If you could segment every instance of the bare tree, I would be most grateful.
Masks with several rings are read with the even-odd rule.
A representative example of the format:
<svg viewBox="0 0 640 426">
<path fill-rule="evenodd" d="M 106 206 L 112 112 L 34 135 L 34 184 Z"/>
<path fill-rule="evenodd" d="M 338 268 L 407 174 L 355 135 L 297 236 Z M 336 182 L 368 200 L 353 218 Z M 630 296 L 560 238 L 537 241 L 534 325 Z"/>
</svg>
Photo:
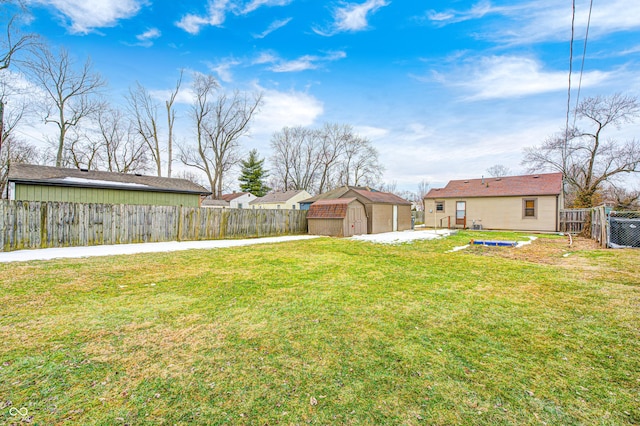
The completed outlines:
<svg viewBox="0 0 640 426">
<path fill-rule="evenodd" d="M 20 163 L 36 163 L 39 157 L 39 153 L 35 146 L 32 145 L 19 139 L 15 139 L 13 135 L 9 134 L 6 134 L 5 142 L 1 148 L 0 146 L 0 198 L 8 198 L 7 187 L 7 183 L 8 175 L 11 164 Z"/>
<path fill-rule="evenodd" d="M 503 165 L 499 164 L 497 164 L 488 168 L 486 171 L 487 174 L 492 177 L 503 177 L 508 176 L 512 174 L 511 170 L 507 167 Z"/>
<path fill-rule="evenodd" d="M 182 149 L 181 159 L 186 165 L 197 168 L 206 174 L 214 198 L 221 196 L 225 187 L 224 178 L 233 166 L 240 160 L 238 151 L 240 139 L 249 132 L 251 119 L 261 104 L 263 95 L 259 93 L 250 95 L 236 91 L 230 94 L 224 93 L 214 93 L 219 86 L 213 76 L 195 75 L 193 87 L 197 99 L 192 109 L 192 116 L 196 129 L 196 141 L 198 145 L 196 150 Z"/>
<path fill-rule="evenodd" d="M 321 130 L 318 131 L 319 150 L 320 174 L 317 192 L 322 193 L 335 187 L 335 170 L 347 147 L 347 143 L 353 136 L 353 132 L 351 126 L 347 125 L 333 124 L 326 123 Z"/>
<path fill-rule="evenodd" d="M 44 107 L 45 123 L 53 123 L 58 127 L 57 152 L 55 164 L 58 168 L 62 165 L 64 150 L 67 144 L 67 133 L 81 122 L 96 113 L 103 105 L 97 96 L 106 83 L 99 74 L 93 72 L 91 63 L 89 59 L 80 67 L 76 69 L 76 65 L 64 48 L 56 55 L 50 51 L 44 51 L 36 55 L 36 60 L 28 64 L 31 74 L 48 96 Z"/>
<path fill-rule="evenodd" d="M 196 172 L 196 171 L 189 169 L 191 170 L 182 170 L 178 172 L 175 176 L 177 178 L 184 179 L 202 186 L 206 186 L 207 184 L 206 180 L 203 175 Z"/>
<path fill-rule="evenodd" d="M 603 192 L 605 200 L 613 203 L 613 208 L 620 211 L 640 210 L 640 190 L 634 190 L 612 185 L 607 185 Z"/>
<path fill-rule="evenodd" d="M 67 142 L 64 149 L 62 159 L 61 166 L 80 169 L 94 170 L 99 168 L 101 160 L 101 150 L 102 146 L 99 141 L 91 140 L 84 131 L 73 127 L 67 135 Z"/>
<path fill-rule="evenodd" d="M 130 88 L 127 98 L 128 103 L 135 129 L 146 145 L 149 153 L 154 164 L 157 176 L 162 176 L 162 165 L 161 146 L 159 137 L 158 118 L 158 107 L 156 103 L 152 98 L 148 90 L 137 81 L 135 88 Z"/>
<path fill-rule="evenodd" d="M 589 124 L 592 130 L 571 129 L 567 132 L 550 137 L 540 146 L 527 149 L 523 163 L 529 165 L 530 171 L 547 170 L 562 172 L 565 180 L 573 192 L 573 207 L 592 207 L 597 200 L 597 195 L 602 189 L 604 183 L 614 181 L 623 174 L 638 172 L 640 163 L 640 144 L 635 140 L 620 142 L 603 139 L 603 132 L 610 126 L 618 127 L 625 123 L 630 123 L 640 115 L 640 105 L 635 97 L 616 94 L 608 97 L 589 97 L 580 102 L 576 110 L 576 116 Z"/>
<path fill-rule="evenodd" d="M 344 153 L 338 164 L 338 184 L 343 185 L 366 186 L 376 186 L 382 175 L 384 168 L 379 161 L 378 152 L 368 139 L 360 137 L 356 135 L 351 135 L 346 141 Z"/>
<path fill-rule="evenodd" d="M 191 116 L 195 126 L 195 131 L 197 151 L 195 151 L 189 147 L 181 147 L 180 158 L 185 165 L 201 170 L 207 176 L 211 190 L 214 184 L 213 173 L 210 165 L 214 160 L 207 148 L 207 143 L 205 127 L 208 119 L 212 112 L 212 107 L 210 99 L 214 96 L 214 92 L 218 89 L 219 85 L 213 76 L 200 74 L 195 74 L 192 86 L 196 97 L 191 109 Z"/>
<path fill-rule="evenodd" d="M 30 51 L 33 47 L 37 46 L 37 35 L 33 34 L 24 34 L 18 28 L 24 14 L 24 5 L 19 1 L 6 1 L 2 0 L 0 4 L 2 8 L 0 15 L 6 23 L 6 37 L 0 38 L 0 72 L 8 71 L 18 54 L 22 51 Z M 5 122 L 6 92 L 5 81 L 3 81 L 2 97 L 0 99 L 0 150 L 4 142 L 5 130 Z"/>
<path fill-rule="evenodd" d="M 167 152 L 168 156 L 167 163 L 167 177 L 172 177 L 173 148 L 173 132 L 176 116 L 176 112 L 174 108 L 174 102 L 179 92 L 183 77 L 184 72 L 182 69 L 174 90 L 170 92 L 169 99 L 165 101 L 165 105 L 167 116 L 167 127 L 168 131 L 167 146 Z"/>
<path fill-rule="evenodd" d="M 158 116 L 159 103 L 154 98 L 147 88 L 137 82 L 134 88 L 130 88 L 127 100 L 130 112 L 134 118 L 133 119 L 137 133 L 143 138 L 155 167 L 157 176 L 162 176 L 163 154 L 165 148 L 161 133 L 162 130 Z M 166 142 L 167 162 L 167 176 L 171 178 L 173 161 L 174 129 L 176 114 L 174 103 L 182 85 L 183 71 L 181 71 L 175 87 L 169 92 L 168 99 L 164 101 L 167 123 L 167 138 Z"/>
<path fill-rule="evenodd" d="M 424 179 L 419 182 L 417 190 L 412 200 L 418 211 L 424 210 L 424 198 L 430 190 L 430 183 Z"/>
<path fill-rule="evenodd" d="M 213 113 L 214 120 L 210 121 L 205 128 L 211 149 L 215 156 L 214 168 L 217 187 L 211 189 L 215 196 L 221 196 L 223 188 L 223 178 L 233 165 L 239 161 L 238 147 L 240 138 L 249 132 L 250 121 L 262 102 L 262 94 L 258 93 L 251 96 L 235 91 L 229 95 L 223 93 L 218 96 L 214 104 Z"/>
<path fill-rule="evenodd" d="M 29 106 L 20 92 L 14 88 L 10 81 L 9 74 L 5 71 L 0 74 L 2 78 L 0 81 L 0 148 L 2 150 L 3 142 L 8 139 L 27 113 Z M 11 107 L 7 107 L 11 99 Z"/>
<path fill-rule="evenodd" d="M 136 130 L 134 124 L 126 118 L 124 114 L 121 110 L 113 108 L 109 108 L 100 111 L 97 117 L 97 130 L 91 138 L 100 145 L 101 159 L 101 166 L 108 171 L 121 173 L 142 172 L 148 170 L 148 146 Z"/>
<path fill-rule="evenodd" d="M 5 29 L 5 37 L 0 39 L 0 70 L 9 69 L 18 54 L 23 51 L 30 50 L 34 47 L 38 46 L 38 35 L 31 33 L 22 33 L 19 28 L 21 22 L 25 14 L 24 4 L 20 1 L 2 0 L 0 3 L 2 10 L 0 14 L 3 18 Z"/>
<path fill-rule="evenodd" d="M 318 161 L 319 154 L 317 139 L 317 132 L 299 126 L 291 128 L 286 127 L 272 135 L 271 146 L 273 153 L 271 160 L 272 166 L 270 186 L 280 190 L 305 190 L 311 193 L 315 192 L 315 185 L 318 178 L 320 165 Z"/>
<path fill-rule="evenodd" d="M 373 147 L 370 141 L 357 135 L 349 125 L 325 124 L 321 129 L 315 130 L 301 127 L 285 128 L 273 135 L 271 141 L 273 153 L 271 160 L 272 179 L 270 183 L 272 187 L 280 189 L 304 189 L 311 193 L 320 193 L 328 191 L 340 185 L 373 185 L 378 182 L 384 169 L 379 162 L 377 150 Z"/>
</svg>

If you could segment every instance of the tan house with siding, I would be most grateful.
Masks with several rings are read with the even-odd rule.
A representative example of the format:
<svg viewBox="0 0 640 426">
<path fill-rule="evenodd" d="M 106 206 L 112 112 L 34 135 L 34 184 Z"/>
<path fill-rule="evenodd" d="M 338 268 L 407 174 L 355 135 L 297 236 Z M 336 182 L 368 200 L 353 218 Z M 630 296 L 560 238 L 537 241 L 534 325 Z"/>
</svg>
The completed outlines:
<svg viewBox="0 0 640 426">
<path fill-rule="evenodd" d="M 283 192 L 276 192 L 268 194 L 262 197 L 257 198 L 249 202 L 250 209 L 289 209 L 300 210 L 300 201 L 310 198 L 311 196 L 306 190 L 290 190 Z"/>
<path fill-rule="evenodd" d="M 430 226 L 456 228 L 489 229 L 552 232 L 559 231 L 559 212 L 564 204 L 562 193 L 563 182 L 561 173 L 549 173 L 530 175 L 461 180 L 452 180 L 443 188 L 431 189 L 424 199 L 425 225 Z"/>
</svg>

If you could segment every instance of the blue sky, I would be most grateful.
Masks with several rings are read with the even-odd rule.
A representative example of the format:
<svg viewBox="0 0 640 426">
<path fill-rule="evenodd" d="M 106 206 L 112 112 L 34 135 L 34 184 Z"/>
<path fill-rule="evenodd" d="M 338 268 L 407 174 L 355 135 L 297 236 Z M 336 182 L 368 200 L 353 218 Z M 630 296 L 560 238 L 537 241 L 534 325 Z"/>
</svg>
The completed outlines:
<svg viewBox="0 0 640 426">
<path fill-rule="evenodd" d="M 320 126 L 326 122 L 352 124 L 358 133 L 369 138 L 378 149 L 386 169 L 384 179 L 403 189 L 414 190 L 422 179 L 437 187 L 452 179 L 481 177 L 491 165 L 504 164 L 516 174 L 522 171 L 523 148 L 538 144 L 565 125 L 571 28 L 571 0 L 458 1 L 361 0 L 355 1 L 269 0 L 220 0 L 183 2 L 148 0 L 29 0 L 32 13 L 31 29 L 43 35 L 52 45 L 63 45 L 80 61 L 90 54 L 96 69 L 108 80 L 110 100 L 121 103 L 128 88 L 137 81 L 159 95 L 173 87 L 181 69 L 213 74 L 225 88 L 264 92 L 264 105 L 243 145 L 246 150 L 256 148 L 268 158 L 270 135 L 284 126 Z M 594 1 L 580 97 L 620 92 L 637 95 L 640 91 L 640 3 L 636 0 Z M 580 71 L 589 5 L 589 1 L 577 0 L 573 70 Z M 625 126 L 615 138 L 639 137 L 640 124 Z M 184 113 L 179 136 L 185 143 L 190 137 L 188 117 Z M 189 102 L 188 77 L 180 100 Z M 572 84 L 577 87 L 578 73 Z"/>
</svg>

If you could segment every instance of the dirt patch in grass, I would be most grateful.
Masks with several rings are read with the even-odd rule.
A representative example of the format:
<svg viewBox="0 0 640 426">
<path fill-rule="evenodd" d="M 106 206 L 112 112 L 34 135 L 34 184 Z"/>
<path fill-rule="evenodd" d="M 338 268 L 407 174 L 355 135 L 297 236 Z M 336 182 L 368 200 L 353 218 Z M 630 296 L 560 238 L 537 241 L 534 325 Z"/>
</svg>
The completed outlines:
<svg viewBox="0 0 640 426">
<path fill-rule="evenodd" d="M 533 263 L 554 265 L 569 266 L 580 260 L 581 258 L 575 255 L 586 251 L 601 250 L 600 246 L 594 241 L 590 239 L 579 237 L 574 237 L 571 244 L 568 238 L 543 238 L 536 239 L 529 244 L 518 248 L 506 247 L 493 247 L 476 245 L 469 247 L 468 252 L 475 255 L 498 257 Z M 581 266 L 587 266 L 582 263 Z"/>
</svg>

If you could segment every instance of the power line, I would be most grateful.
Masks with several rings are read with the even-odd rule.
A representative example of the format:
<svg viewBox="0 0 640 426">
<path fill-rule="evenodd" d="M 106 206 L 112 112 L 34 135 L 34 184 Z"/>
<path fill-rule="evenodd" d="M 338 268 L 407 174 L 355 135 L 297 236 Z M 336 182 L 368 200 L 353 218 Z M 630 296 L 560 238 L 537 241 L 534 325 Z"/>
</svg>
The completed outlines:
<svg viewBox="0 0 640 426">
<path fill-rule="evenodd" d="M 590 3 L 588 18 L 585 35 L 580 74 L 576 99 L 574 112 L 573 123 L 573 127 L 575 127 L 577 116 L 577 110 L 580 96 L 581 86 L 584 68 L 589 31 L 592 12 L 593 4 L 593 0 L 591 0 Z"/>
<path fill-rule="evenodd" d="M 567 104 L 566 112 L 565 135 L 565 151 L 567 142 L 569 129 L 569 122 L 571 102 L 571 84 L 573 56 L 573 46 L 575 34 L 575 18 L 576 4 L 575 0 L 572 0 L 572 10 L 571 33 L 570 45 L 569 66 L 568 81 Z"/>
</svg>

